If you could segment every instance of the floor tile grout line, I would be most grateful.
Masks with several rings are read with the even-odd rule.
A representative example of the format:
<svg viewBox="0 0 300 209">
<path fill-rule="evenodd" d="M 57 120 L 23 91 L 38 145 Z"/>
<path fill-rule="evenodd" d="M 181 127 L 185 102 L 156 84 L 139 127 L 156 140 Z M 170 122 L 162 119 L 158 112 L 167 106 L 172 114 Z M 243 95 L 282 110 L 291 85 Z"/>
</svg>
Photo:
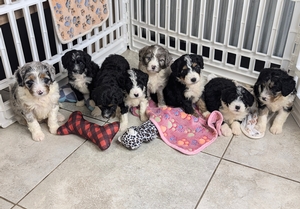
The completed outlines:
<svg viewBox="0 0 300 209">
<path fill-rule="evenodd" d="M 28 192 L 15 204 L 19 206 L 19 203 L 24 199 L 37 187 L 46 179 L 58 168 L 72 155 L 82 146 L 87 142 L 85 141 L 89 141 L 85 139 L 82 143 L 83 144 L 81 144 L 72 152 L 60 163 L 50 172 L 39 182 Z"/>
<path fill-rule="evenodd" d="M 258 171 L 274 176 L 287 180 L 292 181 L 292 182 L 300 184 L 300 181 L 295 180 L 284 176 L 280 175 L 270 172 L 259 169 L 248 165 L 244 164 L 231 160 L 224 158 L 223 159 L 223 160 L 228 162 L 232 163 L 245 167 Z"/>
<path fill-rule="evenodd" d="M 210 178 L 201 195 L 194 208 L 194 209 L 198 209 L 197 208 L 199 205 L 204 195 L 210 184 L 210 183 L 214 176 L 219 166 L 222 161 L 225 154 L 232 141 L 234 137 L 234 135 L 233 135 L 230 140 L 221 157 L 217 157 L 219 158 L 219 161 Z M 203 153 L 206 154 L 208 153 Z"/>
</svg>

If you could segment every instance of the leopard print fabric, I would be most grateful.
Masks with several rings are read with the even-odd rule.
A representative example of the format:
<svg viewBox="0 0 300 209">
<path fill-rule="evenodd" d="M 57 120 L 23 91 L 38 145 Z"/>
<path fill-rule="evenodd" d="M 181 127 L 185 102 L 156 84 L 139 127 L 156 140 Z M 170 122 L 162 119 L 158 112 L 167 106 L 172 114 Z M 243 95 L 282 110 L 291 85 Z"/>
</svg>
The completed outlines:
<svg viewBox="0 0 300 209">
<path fill-rule="evenodd" d="M 118 138 L 118 139 L 126 148 L 131 149 L 137 149 L 142 143 L 143 142 L 149 142 L 156 138 L 158 134 L 158 131 L 155 125 L 149 120 L 148 120 L 140 126 L 133 126 L 128 129 L 123 135 Z"/>
</svg>

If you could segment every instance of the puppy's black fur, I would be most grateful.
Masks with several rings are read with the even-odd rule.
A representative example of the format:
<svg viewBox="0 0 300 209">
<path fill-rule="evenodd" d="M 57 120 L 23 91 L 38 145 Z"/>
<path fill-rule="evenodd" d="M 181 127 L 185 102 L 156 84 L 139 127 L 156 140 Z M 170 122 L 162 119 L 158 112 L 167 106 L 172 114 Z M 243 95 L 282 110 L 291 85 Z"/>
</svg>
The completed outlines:
<svg viewBox="0 0 300 209">
<path fill-rule="evenodd" d="M 186 113 L 191 114 L 195 114 L 194 106 L 192 105 L 200 99 L 204 85 L 202 82 L 201 70 L 204 66 L 202 56 L 193 54 L 187 54 L 183 55 L 174 61 L 171 66 L 171 73 L 166 86 L 163 91 L 164 98 L 166 105 L 174 107 L 179 107 L 183 109 Z M 185 60 L 189 58 L 189 61 Z"/>
<path fill-rule="evenodd" d="M 250 107 L 253 105 L 254 101 L 254 96 L 247 90 L 243 87 L 242 88 L 242 94 L 237 93 L 237 86 L 232 80 L 224 78 L 218 77 L 212 79 L 205 85 L 204 90 L 202 97 L 205 102 L 207 110 L 210 112 L 217 110 L 219 110 L 222 105 L 221 102 L 223 101 L 227 106 L 237 99 L 238 98 L 242 99 L 241 100 L 245 105 L 245 107 Z"/>
<path fill-rule="evenodd" d="M 277 113 L 270 129 L 270 132 L 274 134 L 281 134 L 283 125 L 285 123 L 286 119 L 292 110 L 294 100 L 296 97 L 296 83 L 293 78 L 285 71 L 281 69 L 273 68 L 265 68 L 260 71 L 260 74 L 254 86 L 254 92 L 257 100 L 259 116 L 258 117 L 257 129 L 261 132 L 265 131 L 267 123 L 267 116 L 269 111 Z"/>
<path fill-rule="evenodd" d="M 111 55 L 105 59 L 95 79 L 94 84 L 94 88 L 91 95 L 96 105 L 100 108 L 102 117 L 107 118 L 114 117 L 116 112 L 117 107 L 119 106 L 121 110 L 121 114 L 124 114 L 128 112 L 128 108 L 124 105 L 124 93 L 123 89 L 125 85 L 125 77 L 128 77 L 127 70 L 131 69 L 130 68 L 129 64 L 125 58 L 119 55 Z"/>
<path fill-rule="evenodd" d="M 91 56 L 85 52 L 81 50 L 73 50 L 66 52 L 61 58 L 63 66 L 68 72 L 68 77 L 71 88 L 75 94 L 77 98 L 78 101 L 81 101 L 85 99 L 83 94 L 88 94 L 90 98 L 90 96 L 91 92 L 94 85 L 93 83 L 93 79 L 96 75 L 99 70 L 99 66 L 91 60 Z"/>
</svg>

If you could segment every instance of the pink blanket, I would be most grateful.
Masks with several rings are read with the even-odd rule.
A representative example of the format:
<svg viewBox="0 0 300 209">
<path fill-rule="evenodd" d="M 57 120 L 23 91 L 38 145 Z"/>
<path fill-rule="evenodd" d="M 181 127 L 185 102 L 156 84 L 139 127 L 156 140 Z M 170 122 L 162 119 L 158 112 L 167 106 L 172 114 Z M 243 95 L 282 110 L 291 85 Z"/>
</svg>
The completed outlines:
<svg viewBox="0 0 300 209">
<path fill-rule="evenodd" d="M 150 101 L 150 104 L 147 110 L 147 112 L 150 118 L 149 119 L 154 123 L 158 130 L 163 141 L 171 147 L 185 154 L 190 155 L 196 154 L 212 143 L 221 133 L 220 129 L 223 119 L 222 114 L 217 111 L 212 112 L 206 120 L 202 115 L 198 118 L 192 115 L 185 113 L 182 109 L 178 108 L 164 107 L 160 108 L 156 106 L 154 102 Z"/>
</svg>

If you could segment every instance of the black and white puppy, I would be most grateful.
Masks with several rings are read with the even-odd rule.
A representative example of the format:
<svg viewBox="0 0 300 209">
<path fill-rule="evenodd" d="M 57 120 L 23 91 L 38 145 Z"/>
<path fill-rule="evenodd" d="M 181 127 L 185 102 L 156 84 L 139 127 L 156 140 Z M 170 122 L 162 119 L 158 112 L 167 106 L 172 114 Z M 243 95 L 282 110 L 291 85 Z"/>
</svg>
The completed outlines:
<svg viewBox="0 0 300 209">
<path fill-rule="evenodd" d="M 45 136 L 41 129 L 39 122 L 43 121 L 44 119 L 48 119 L 49 132 L 55 135 L 59 126 L 58 121 L 64 121 L 64 116 L 58 112 L 59 108 L 58 101 L 60 96 L 59 93 L 59 86 L 55 79 L 55 69 L 53 66 L 46 63 L 36 62 L 30 62 L 17 69 L 15 73 L 16 83 L 11 87 L 10 103 L 13 111 L 14 111 L 16 120 L 21 124 L 27 126 L 32 135 L 33 141 L 39 141 L 43 140 Z"/>
<path fill-rule="evenodd" d="M 158 45 L 150 45 L 152 46 L 147 46 L 143 48 L 139 51 L 139 69 L 149 75 L 149 79 L 147 87 L 147 95 L 150 100 L 150 94 L 157 94 L 158 105 L 161 106 L 165 105 L 163 94 L 163 90 L 167 83 L 167 81 L 171 71 L 170 66 L 172 58 L 168 50 Z"/>
<path fill-rule="evenodd" d="M 116 111 L 119 106 L 120 109 L 121 116 L 120 119 L 120 130 L 124 130 L 127 126 L 128 120 L 128 107 L 126 106 L 124 101 L 125 95 L 123 88 L 125 84 L 125 78 L 129 76 L 127 72 L 130 68 L 129 64 L 123 56 L 114 54 L 107 57 L 102 64 L 100 70 L 95 78 L 94 84 L 94 88 L 91 96 L 96 105 L 94 110 L 92 112 L 92 116 L 97 116 L 102 115 L 103 118 L 112 118 L 116 116 Z"/>
<path fill-rule="evenodd" d="M 91 93 L 93 86 L 93 79 L 96 75 L 99 70 L 99 66 L 91 60 L 91 56 L 85 52 L 81 50 L 72 50 L 65 53 L 61 58 L 63 66 L 68 71 L 68 75 L 69 83 L 78 100 L 75 106 L 84 106 L 86 100 L 90 99 Z M 92 103 L 90 105 L 94 106 L 94 104 L 91 100 Z"/>
<path fill-rule="evenodd" d="M 166 86 L 163 91 L 164 98 L 166 105 L 174 107 L 179 107 L 183 109 L 186 113 L 195 115 L 197 117 L 200 115 L 196 112 L 194 108 L 194 104 L 199 100 L 202 94 L 204 88 L 205 80 L 201 74 L 201 70 L 204 66 L 202 56 L 193 54 L 185 54 L 180 57 L 173 62 L 171 66 L 171 73 Z"/>
<path fill-rule="evenodd" d="M 200 111 L 206 116 L 212 111 L 217 110 L 222 113 L 224 122 L 221 127 L 221 131 L 224 136 L 228 136 L 232 134 L 237 135 L 241 134 L 240 124 L 247 115 L 251 107 L 254 103 L 254 96 L 247 89 L 242 86 L 238 85 L 233 81 L 229 79 L 218 77 L 213 78 L 205 85 L 203 93 L 200 100 L 197 103 Z"/>
<path fill-rule="evenodd" d="M 147 92 L 148 74 L 145 73 L 140 70 L 133 68 L 127 71 L 128 75 L 125 79 L 124 85 L 125 95 L 125 105 L 129 108 L 134 107 L 138 107 L 139 105 L 140 115 L 140 120 L 144 122 L 148 120 L 148 118 L 146 114 L 146 109 L 148 105 Z"/>
<path fill-rule="evenodd" d="M 257 99 L 259 113 L 257 125 L 257 129 L 261 132 L 265 132 L 267 124 L 267 118 L 269 111 L 277 113 L 270 129 L 271 134 L 278 134 L 282 133 L 282 129 L 284 124 L 292 109 L 293 103 L 296 97 L 296 84 L 292 76 L 288 75 L 286 71 L 276 68 L 266 68 L 261 70 L 258 78 L 254 86 L 254 92 Z"/>
</svg>

